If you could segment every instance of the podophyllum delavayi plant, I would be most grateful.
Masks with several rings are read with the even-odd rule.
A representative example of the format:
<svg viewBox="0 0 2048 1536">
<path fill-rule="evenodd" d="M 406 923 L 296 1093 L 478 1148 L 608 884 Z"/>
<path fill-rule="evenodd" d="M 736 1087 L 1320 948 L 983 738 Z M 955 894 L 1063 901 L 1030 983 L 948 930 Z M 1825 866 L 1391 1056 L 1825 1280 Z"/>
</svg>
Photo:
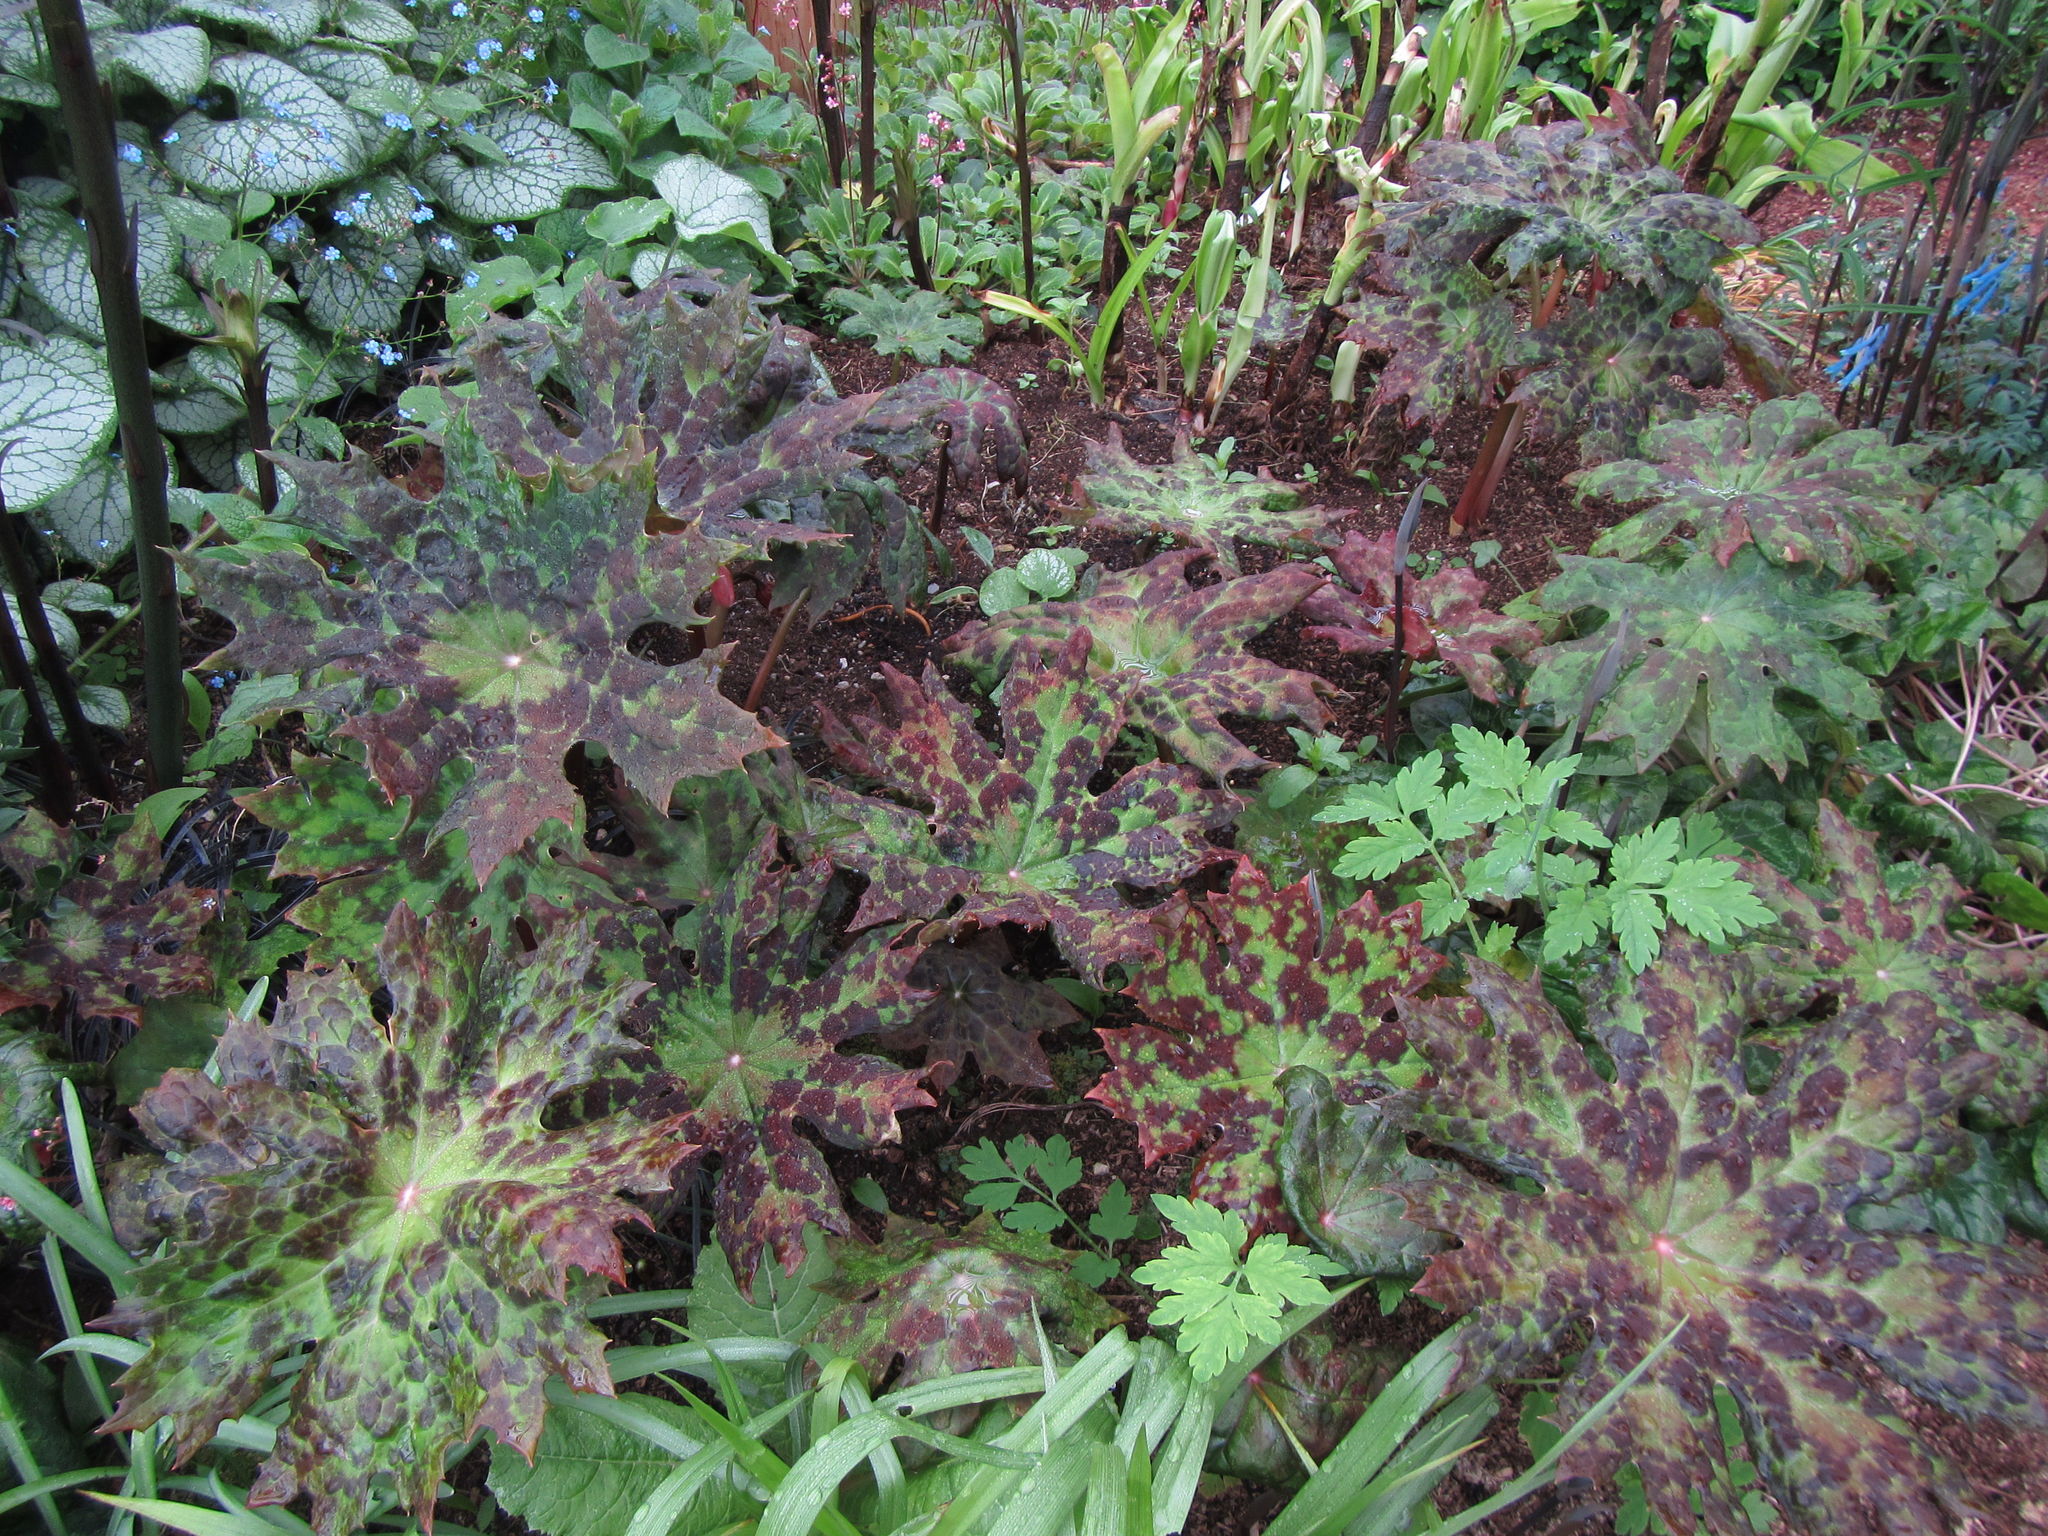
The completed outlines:
<svg viewBox="0 0 2048 1536">
<path fill-rule="evenodd" d="M 312 1346 L 251 1502 L 282 1504 L 305 1492 L 321 1536 L 337 1536 L 359 1525 L 373 1476 L 394 1479 L 408 1508 L 429 1513 L 448 1451 L 484 1429 L 530 1453 L 539 1432 L 548 1380 L 606 1393 L 605 1339 L 584 1317 L 595 1277 L 625 1280 L 615 1226 L 647 1218 L 617 1192 L 661 1192 L 693 1153 L 680 1116 L 559 1123 L 547 1112 L 625 1047 L 616 1024 L 644 983 L 588 988 L 589 930 L 563 925 L 523 959 L 503 953 L 456 915 L 421 920 L 401 907 L 385 934 L 374 976 L 349 969 L 298 974 L 274 1023 L 231 1020 L 208 1072 L 175 1070 L 142 1101 L 137 1117 L 164 1156 L 122 1163 L 112 1197 L 129 1244 L 163 1251 L 145 1261 L 104 1325 L 142 1338 L 149 1350 L 121 1380 L 122 1403 L 109 1427 L 135 1429 L 168 1418 L 178 1456 L 187 1457 L 269 1388 L 274 1364 L 306 1343 Z M 371 1002 L 379 983 L 390 992 L 388 1016 Z"/>
</svg>

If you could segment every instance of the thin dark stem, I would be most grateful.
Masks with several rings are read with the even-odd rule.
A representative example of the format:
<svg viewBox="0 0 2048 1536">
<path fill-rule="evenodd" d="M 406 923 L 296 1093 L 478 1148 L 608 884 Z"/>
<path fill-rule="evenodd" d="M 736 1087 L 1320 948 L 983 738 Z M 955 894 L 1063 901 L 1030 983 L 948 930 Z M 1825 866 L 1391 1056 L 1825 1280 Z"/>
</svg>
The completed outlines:
<svg viewBox="0 0 2048 1536">
<path fill-rule="evenodd" d="M 14 591 L 22 622 L 35 651 L 39 669 L 64 722 L 67 737 L 91 794 L 113 804 L 117 793 L 98 748 L 63 655 L 59 648 L 40 597 L 36 576 L 14 522 L 0 502 L 0 562 L 4 562 L 8 582 Z"/>
<path fill-rule="evenodd" d="M 797 616 L 805 606 L 812 591 L 807 587 L 801 590 L 785 610 L 749 689 L 743 708 L 750 712 L 758 711 L 774 666 L 785 646 Z"/>
<path fill-rule="evenodd" d="M 1024 75 L 1024 21 L 1022 8 L 1012 0 L 1007 0 L 1001 11 L 1004 39 L 1008 57 L 1014 109 L 1014 155 L 1019 181 L 1019 230 L 1023 259 L 1024 299 L 1035 304 L 1035 244 L 1033 226 L 1033 189 L 1029 146 L 1028 103 Z"/>
<path fill-rule="evenodd" d="M 68 824 L 76 811 L 76 794 L 68 762 L 54 731 L 7 605 L 0 602 L 0 672 L 23 699 L 28 717 L 29 734 L 39 762 L 41 796 L 46 813 L 59 824 Z M 21 605 L 26 613 L 28 600 Z"/>
<path fill-rule="evenodd" d="M 1642 90 L 1638 100 L 1644 115 L 1654 115 L 1663 97 L 1675 35 L 1682 7 L 1681 0 L 1662 0 L 1657 24 L 1653 33 Z"/>
<path fill-rule="evenodd" d="M 276 468 L 269 456 L 272 440 L 268 406 L 269 367 L 267 355 L 260 354 L 243 359 L 241 368 L 248 433 L 255 460 L 259 503 L 265 513 L 275 512 L 279 497 Z"/>
<path fill-rule="evenodd" d="M 934 487 L 928 522 L 931 533 L 936 536 L 942 532 L 946 512 L 949 480 L 949 460 L 952 429 L 950 423 L 940 422 L 936 428 L 939 444 L 936 458 Z"/>
<path fill-rule="evenodd" d="M 169 465 L 154 414 L 148 353 L 136 277 L 135 237 L 120 191 L 111 116 L 98 79 L 79 0 L 36 0 L 71 143 L 73 167 L 88 231 L 91 260 L 104 326 L 110 379 L 116 400 L 133 517 L 133 541 L 144 630 L 143 675 L 151 779 L 155 788 L 168 788 L 182 781 L 185 704 L 181 662 L 181 616 L 174 569 L 167 552 L 174 540 L 168 509 Z"/>
<path fill-rule="evenodd" d="M 870 203 L 878 194 L 878 170 L 875 125 L 876 71 L 875 52 L 878 0 L 860 0 L 859 37 L 860 58 L 859 101 L 860 118 L 858 134 L 863 203 Z"/>
<path fill-rule="evenodd" d="M 844 126 L 838 102 L 842 87 L 838 71 L 833 42 L 832 0 L 811 0 L 818 68 L 818 111 L 826 146 L 830 178 L 835 185 L 843 183 L 845 160 Z"/>
</svg>

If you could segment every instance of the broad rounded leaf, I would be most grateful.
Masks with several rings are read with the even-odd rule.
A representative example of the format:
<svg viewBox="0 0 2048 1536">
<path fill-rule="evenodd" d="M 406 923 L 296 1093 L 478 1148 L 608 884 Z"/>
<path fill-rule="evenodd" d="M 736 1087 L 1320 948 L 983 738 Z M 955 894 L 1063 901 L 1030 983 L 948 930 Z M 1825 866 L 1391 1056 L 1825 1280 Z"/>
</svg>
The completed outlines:
<svg viewBox="0 0 2048 1536">
<path fill-rule="evenodd" d="M 685 154 L 656 167 L 650 179 L 656 192 L 674 210 L 676 238 L 685 240 L 728 233 L 735 224 L 743 226 L 762 250 L 774 250 L 767 200 L 747 181 L 698 154 Z"/>
<path fill-rule="evenodd" d="M 175 140 L 165 145 L 163 157 L 174 174 L 204 191 L 226 194 L 255 189 L 285 196 L 304 194 L 342 181 L 357 170 L 366 154 L 358 117 L 305 74 L 269 56 L 244 53 L 214 59 L 208 78 L 234 95 L 239 116 L 221 121 L 193 111 L 174 124 Z"/>
<path fill-rule="evenodd" d="M 266 37 L 280 49 L 294 48 L 309 41 L 319 29 L 322 13 L 318 0 L 180 0 L 175 9 L 178 14 L 218 22 Z"/>
<path fill-rule="evenodd" d="M 44 502 L 36 520 L 47 530 L 55 534 L 76 557 L 100 566 L 116 558 L 130 543 L 132 522 L 128 481 L 124 468 L 115 460 L 104 457 L 91 463 L 80 478 Z"/>
<path fill-rule="evenodd" d="M 478 156 L 473 164 L 452 153 L 436 154 L 423 167 L 423 177 L 456 217 L 479 223 L 531 218 L 562 206 L 567 193 L 578 187 L 606 190 L 616 183 L 604 156 L 577 134 L 526 108 L 506 105 L 470 125 L 469 133 L 494 145 L 503 161 Z"/>
<path fill-rule="evenodd" d="M 40 348 L 0 342 L 0 442 L 14 442 L 0 465 L 0 486 L 9 512 L 33 509 L 80 478 L 99 458 L 111 438 L 117 409 L 100 353 L 73 338 L 52 336 Z"/>
<path fill-rule="evenodd" d="M 212 49 L 207 34 L 196 26 L 169 26 L 142 33 L 103 32 L 94 36 L 95 53 L 103 69 L 144 81 L 168 101 L 181 104 L 205 88 Z"/>
</svg>

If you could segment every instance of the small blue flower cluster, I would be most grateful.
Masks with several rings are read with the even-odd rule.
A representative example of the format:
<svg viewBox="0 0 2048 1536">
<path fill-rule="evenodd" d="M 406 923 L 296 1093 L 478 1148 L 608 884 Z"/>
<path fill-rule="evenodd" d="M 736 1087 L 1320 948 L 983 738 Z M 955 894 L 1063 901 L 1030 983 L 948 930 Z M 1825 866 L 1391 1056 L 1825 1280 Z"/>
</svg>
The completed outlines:
<svg viewBox="0 0 2048 1536">
<path fill-rule="evenodd" d="M 378 338 L 365 339 L 362 345 L 366 355 L 386 367 L 394 367 L 403 363 L 403 354 L 396 348 Z"/>
</svg>

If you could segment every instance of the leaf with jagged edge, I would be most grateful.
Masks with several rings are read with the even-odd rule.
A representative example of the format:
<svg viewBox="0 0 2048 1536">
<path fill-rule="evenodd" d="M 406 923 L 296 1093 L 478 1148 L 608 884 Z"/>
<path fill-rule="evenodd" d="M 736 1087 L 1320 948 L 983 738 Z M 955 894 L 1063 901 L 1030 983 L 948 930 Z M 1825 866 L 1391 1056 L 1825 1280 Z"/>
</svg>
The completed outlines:
<svg viewBox="0 0 2048 1536">
<path fill-rule="evenodd" d="M 57 827 L 33 809 L 4 836 L 4 860 L 30 890 L 39 886 L 38 873 L 54 866 L 66 872 L 43 907 L 31 916 L 14 952 L 0 968 L 0 1012 L 28 1006 L 54 1006 L 69 995 L 80 1017 L 111 1017 L 140 1022 L 142 1005 L 152 1000 L 211 989 L 215 978 L 199 938 L 221 903 L 217 891 L 186 885 L 163 887 L 161 843 L 146 817 L 138 817 L 97 856 L 75 829 Z"/>
<path fill-rule="evenodd" d="M 1053 1088 L 1056 1080 L 1037 1036 L 1072 1025 L 1082 1016 L 1048 985 L 1011 974 L 1012 948 L 1002 929 L 990 929 L 965 939 L 931 944 L 910 974 L 910 983 L 929 992 L 932 998 L 910 1026 L 875 1037 L 875 1043 L 891 1050 L 923 1050 L 927 1080 L 941 1093 L 956 1079 L 970 1055 L 982 1074 L 1018 1087 Z"/>
<path fill-rule="evenodd" d="M 805 1224 L 839 1234 L 849 1230 L 849 1220 L 822 1155 L 796 1128 L 799 1118 L 837 1146 L 860 1147 L 896 1140 L 898 1112 L 935 1103 L 918 1085 L 921 1074 L 876 1057 L 843 1053 L 836 1048 L 854 1036 L 884 1033 L 908 1024 L 931 998 L 907 979 L 920 951 L 887 929 L 857 935 L 814 975 L 831 937 L 818 918 L 834 874 L 823 859 L 792 870 L 774 866 L 776 834 L 770 831 L 714 902 L 698 914 L 693 963 L 686 966 L 679 951 L 659 970 L 650 1041 L 688 1100 L 687 1134 L 721 1156 L 714 1225 L 739 1282 L 751 1286 L 763 1254 L 770 1251 L 791 1274 L 803 1263 Z"/>
<path fill-rule="evenodd" d="M 860 289 L 838 288 L 827 294 L 827 302 L 847 312 L 838 327 L 841 335 L 868 340 L 878 356 L 908 357 L 928 367 L 966 361 L 983 339 L 981 321 L 960 312 L 941 294 L 915 287 L 900 293 L 879 284 Z"/>
<path fill-rule="evenodd" d="M 1523 656 L 1543 638 L 1538 626 L 1485 608 L 1486 582 L 1469 568 L 1454 565 L 1428 577 L 1410 572 L 1403 583 L 1402 649 L 1417 661 L 1440 660 L 1460 674 L 1476 698 L 1495 704 L 1507 676 L 1499 655 Z M 1394 648 L 1394 557 L 1396 538 L 1391 532 L 1374 539 L 1353 530 L 1330 556 L 1342 584 L 1328 584 L 1304 601 L 1305 637 L 1330 641 L 1349 654 L 1383 654 Z"/>
<path fill-rule="evenodd" d="M 847 725 L 828 709 L 821 711 L 820 734 L 842 767 L 910 803 L 898 805 L 835 785 L 820 786 L 817 798 L 856 829 L 831 838 L 820 850 L 870 880 L 853 923 L 858 928 L 907 916 L 1050 928 L 1068 960 L 1090 977 L 1151 949 L 1149 923 L 1120 888 L 1164 888 L 1226 856 L 1201 835 L 1226 824 L 1236 803 L 1188 767 L 1151 763 L 1135 767 L 1097 796 L 1087 789 L 1128 719 L 1124 682 L 1091 673 L 1089 635 L 1083 630 L 1052 653 L 1019 652 L 999 706 L 1004 753 L 999 756 L 975 729 L 974 714 L 947 691 L 935 668 L 927 667 L 922 687 L 891 667 L 883 668 L 896 725 L 860 716 Z"/>
<path fill-rule="evenodd" d="M 1286 1210 L 1314 1248 L 1356 1275 L 1420 1277 L 1431 1256 L 1445 1247 L 1441 1236 L 1410 1223 L 1401 1197 L 1384 1186 L 1429 1177 L 1431 1165 L 1410 1153 L 1401 1127 L 1372 1102 L 1348 1106 L 1337 1097 L 1327 1076 L 1310 1066 L 1295 1066 L 1276 1079 L 1285 1097 L 1285 1129 L 1277 1163 Z"/>
<path fill-rule="evenodd" d="M 168 1245 L 135 1270 L 135 1288 L 100 1325 L 143 1338 L 149 1350 L 123 1377 L 121 1406 L 105 1428 L 138 1430 L 168 1418 L 173 1455 L 182 1462 L 271 1388 L 276 1362 L 310 1343 L 275 1445 L 250 1492 L 251 1505 L 283 1504 L 305 1492 L 320 1536 L 340 1536 L 360 1525 L 375 1477 L 392 1478 L 406 1507 L 429 1514 L 448 1452 L 485 1429 L 529 1456 L 541 1428 L 547 1380 L 609 1394 L 603 1337 L 583 1315 L 596 1276 L 625 1281 L 616 1225 L 648 1219 L 616 1192 L 662 1193 L 695 1150 L 684 1138 L 685 1116 L 649 1122 L 621 1116 L 555 1129 L 543 1120 L 556 1099 L 590 1082 L 628 1045 L 616 1023 L 645 984 L 584 985 L 592 950 L 587 926 L 557 927 L 525 958 L 510 957 L 452 915 L 423 920 L 399 908 L 380 945 L 376 971 L 297 972 L 274 1024 L 233 1019 L 207 1072 L 175 1069 L 137 1107 L 138 1121 L 165 1156 L 119 1165 L 113 1198 L 122 1239 L 140 1252 Z M 387 1015 L 375 1006 L 379 978 L 391 997 Z"/>
<path fill-rule="evenodd" d="M 1763 1483 L 1794 1525 L 1817 1536 L 1930 1536 L 1950 1529 L 1934 1494 L 1953 1477 L 1843 1355 L 1853 1354 L 1935 1405 L 2042 1429 L 2048 1420 L 2029 1377 L 2029 1354 L 2048 1346 L 2048 1268 L 2035 1252 L 1917 1235 L 1864 1233 L 1843 1218 L 1853 1205 L 1891 1200 L 1932 1184 L 1970 1154 L 1955 1117 L 1996 1070 L 1983 1052 L 1943 1055 L 1938 1007 L 1922 993 L 1899 993 L 1882 1015 L 1861 1011 L 1817 1023 L 1788 1050 L 1770 1087 L 1753 1094 L 1741 1060 L 1756 962 L 1673 934 L 1662 961 L 1632 983 L 1633 1028 L 1593 1022 L 1613 1069 L 1609 1083 L 1534 979 L 1518 980 L 1486 961 L 1469 960 L 1471 994 L 1409 1004 L 1402 1022 L 1436 1074 L 1409 1123 L 1427 1138 L 1542 1187 L 1488 1181 L 1447 1162 L 1430 1182 L 1401 1185 L 1412 1220 L 1459 1237 L 1461 1247 L 1435 1257 L 1417 1293 L 1468 1317 L 1454 1387 L 1517 1374 L 1525 1363 L 1580 1348 L 1559 1395 L 1558 1420 L 1572 1424 L 1682 1320 L 1685 1329 L 1615 1412 L 1598 1419 L 1559 1464 L 1559 1476 L 1605 1480 L 1633 1459 L 1653 1510 L 1678 1532 L 1697 1529 L 1690 1499 L 1701 1498 L 1707 1530 L 1734 1531 L 1745 1524 L 1711 1404 L 1716 1384 L 1734 1395 Z"/>
<path fill-rule="evenodd" d="M 1778 703 L 1781 690 L 1799 690 L 1840 719 L 1874 720 L 1881 705 L 1871 681 L 1846 666 L 1831 643 L 1846 634 L 1883 634 L 1886 612 L 1868 590 L 1838 590 L 1818 578 L 1773 566 L 1753 547 L 1745 546 L 1723 568 L 1709 550 L 1699 550 L 1669 573 L 1629 561 L 1560 555 L 1561 573 L 1539 592 L 1540 605 L 1553 614 L 1594 607 L 1605 611 L 1606 621 L 1577 638 L 1533 651 L 1525 701 L 1553 706 L 1562 720 L 1575 716 L 1623 618 L 1628 627 L 1619 670 L 1592 717 L 1587 743 L 1617 742 L 1620 757 L 1642 773 L 1682 734 L 1731 778 L 1759 760 L 1782 778 L 1789 762 L 1806 762 L 1806 747 Z"/>
<path fill-rule="evenodd" d="M 1577 439 L 1583 462 L 1627 457 L 1636 451 L 1643 431 L 1655 415 L 1689 415 L 1696 400 L 1673 376 L 1699 387 L 1719 383 L 1723 372 L 1723 343 L 1717 330 L 1672 326 L 1665 306 L 1630 297 L 1630 290 L 1616 288 L 1590 308 L 1576 308 L 1533 335 L 1543 357 L 1508 398 L 1529 405 L 1532 430 Z"/>
<path fill-rule="evenodd" d="M 558 1407 L 547 1415 L 531 1461 L 501 1444 L 491 1448 L 488 1486 L 502 1509 L 542 1536 L 632 1536 L 634 1515 L 671 1478 L 679 1462 L 711 1443 L 712 1436 L 690 1406 L 630 1391 L 619 1396 L 620 1406 L 662 1424 L 667 1432 L 660 1445 L 607 1418 L 572 1407 Z M 667 1530 L 725 1530 L 759 1512 L 761 1504 L 748 1496 L 746 1474 L 731 1461 L 698 1484 Z M 721 1331 L 703 1337 L 733 1337 Z"/>
<path fill-rule="evenodd" d="M 1335 691 L 1319 677 L 1250 655 L 1242 647 L 1325 585 L 1322 573 L 1298 563 L 1205 586 L 1191 586 L 1185 573 L 1200 552 L 1163 553 L 1138 569 L 1109 575 L 1085 600 L 1027 604 L 965 627 L 945 643 L 944 652 L 991 688 L 1007 671 L 1020 643 L 1041 651 L 1057 647 L 1079 628 L 1093 636 L 1088 665 L 1094 674 L 1126 680 L 1130 723 L 1148 732 L 1183 760 L 1220 780 L 1234 770 L 1264 766 L 1264 759 L 1234 736 L 1219 717 L 1227 712 L 1319 730 L 1331 720 L 1323 695 Z"/>
<path fill-rule="evenodd" d="M 1098 531 L 1138 535 L 1160 535 L 1210 553 L 1223 573 L 1234 576 L 1239 571 L 1234 540 L 1281 549 L 1313 545 L 1321 528 L 1347 514 L 1346 509 L 1303 505 L 1300 485 L 1225 470 L 1216 460 L 1193 449 L 1184 436 L 1175 439 L 1168 464 L 1143 465 L 1127 454 L 1119 431 L 1113 426 L 1106 442 L 1084 442 L 1086 471 L 1076 478 L 1076 490 L 1090 509 L 1084 521 Z"/>
<path fill-rule="evenodd" d="M 1967 1045 L 1991 1054 L 1998 1063 L 1976 1104 L 2005 1124 L 2024 1124 L 2048 1095 L 2048 1034 L 1999 1002 L 2026 997 L 2038 982 L 2037 968 L 2025 952 L 1986 950 L 1963 942 L 1948 926 L 1948 916 L 1961 905 L 1965 893 L 1945 868 L 1932 865 L 1909 894 L 1894 895 L 1887 886 L 1876 837 L 1853 826 L 1832 801 L 1818 804 L 1813 879 L 1801 886 L 1761 859 L 1743 861 L 1742 875 L 1776 916 L 1774 927 L 1757 936 L 1771 946 L 1763 991 L 1771 1021 L 1793 1021 L 1829 998 L 1838 1012 L 1864 1008 L 1882 1012 L 1896 995 L 1911 993 L 1931 998 L 1942 1016 L 1969 1034 Z"/>
<path fill-rule="evenodd" d="M 1509 298 L 1465 262 L 1452 266 L 1403 262 L 1398 279 L 1404 291 L 1396 295 L 1365 294 L 1348 312 L 1353 316 L 1342 337 L 1368 350 L 1385 350 L 1392 355 L 1376 376 L 1375 405 L 1406 400 L 1405 419 L 1412 425 L 1444 419 L 1461 404 L 1487 397 L 1502 369 L 1532 360 Z"/>
<path fill-rule="evenodd" d="M 872 1383 L 888 1379 L 892 1363 L 900 1354 L 903 1366 L 892 1382 L 895 1390 L 965 1372 L 1040 1363 L 1035 1313 L 1048 1340 L 1079 1356 L 1122 1317 L 1071 1273 L 1071 1258 L 1041 1234 L 1010 1231 L 984 1213 L 958 1234 L 892 1215 L 879 1245 L 841 1240 L 831 1244 L 840 1272 L 821 1287 L 837 1301 L 820 1314 L 810 1336 L 815 1344 L 858 1361 Z"/>
<path fill-rule="evenodd" d="M 1292 1066 L 1322 1071 L 1345 1102 L 1359 1102 L 1401 1071 L 1406 1042 L 1399 1025 L 1385 1021 L 1397 1000 L 1411 997 L 1441 969 L 1443 958 L 1422 944 L 1420 908 L 1412 904 L 1383 915 L 1369 892 L 1350 908 L 1326 914 L 1310 879 L 1275 891 L 1249 860 L 1239 860 L 1227 891 L 1178 902 L 1160 914 L 1157 957 L 1135 963 L 1126 990 L 1150 1024 L 1099 1030 L 1112 1068 L 1086 1096 L 1135 1126 L 1146 1165 L 1169 1153 L 1198 1152 L 1191 1185 L 1192 1196 L 1240 1212 L 1256 1229 L 1276 1226 L 1283 1213 L 1279 1166 L 1284 1094 L 1277 1079 Z"/>
<path fill-rule="evenodd" d="M 1775 564 L 1813 563 L 1853 582 L 1869 563 L 1894 556 L 1913 544 L 1917 510 L 1928 492 L 1911 474 L 1929 450 L 1917 446 L 1893 447 L 1883 432 L 1841 429 L 1830 410 L 1812 394 L 1763 402 L 1747 417 L 1719 414 L 1652 427 L 1643 437 L 1640 458 L 1611 462 L 1568 477 L 1582 495 L 1599 494 L 1623 503 L 1651 501 L 1654 505 L 1599 535 L 1590 553 L 1636 560 L 1680 529 L 1690 528 L 1709 541 L 1716 558 L 1726 565 L 1737 549 L 1752 542 Z"/>
<path fill-rule="evenodd" d="M 1013 484 L 1021 497 L 1026 487 L 1028 443 L 1017 404 L 1011 393 L 979 373 L 959 368 L 931 368 L 876 395 L 851 441 L 857 447 L 900 461 L 919 459 L 938 441 L 937 429 L 944 425 L 950 433 L 946 451 L 952 473 L 965 476 L 977 469 L 986 453 L 998 480 Z"/>
</svg>

